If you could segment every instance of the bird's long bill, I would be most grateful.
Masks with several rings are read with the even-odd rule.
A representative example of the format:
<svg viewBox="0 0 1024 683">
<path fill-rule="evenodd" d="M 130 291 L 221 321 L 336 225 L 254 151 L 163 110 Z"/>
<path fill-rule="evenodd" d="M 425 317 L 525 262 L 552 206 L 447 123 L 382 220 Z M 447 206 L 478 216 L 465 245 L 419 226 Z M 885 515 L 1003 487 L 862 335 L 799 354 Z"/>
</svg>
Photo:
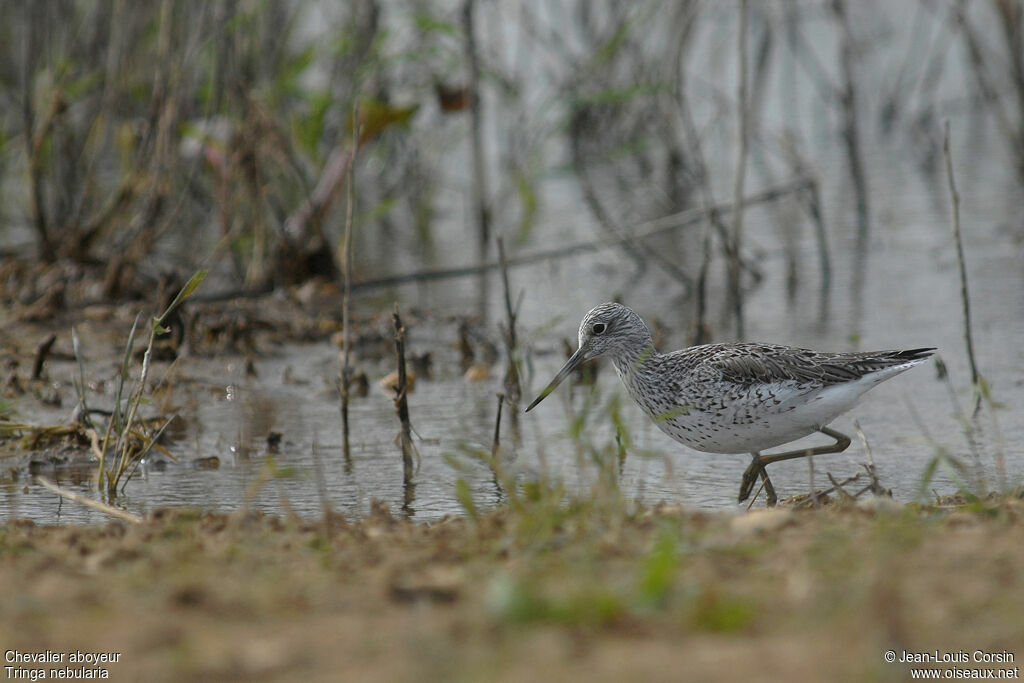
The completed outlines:
<svg viewBox="0 0 1024 683">
<path fill-rule="evenodd" d="M 571 356 L 547 386 L 541 392 L 533 402 L 525 409 L 527 413 L 555 390 L 560 383 L 566 379 L 570 373 L 586 360 L 582 347 Z"/>
</svg>

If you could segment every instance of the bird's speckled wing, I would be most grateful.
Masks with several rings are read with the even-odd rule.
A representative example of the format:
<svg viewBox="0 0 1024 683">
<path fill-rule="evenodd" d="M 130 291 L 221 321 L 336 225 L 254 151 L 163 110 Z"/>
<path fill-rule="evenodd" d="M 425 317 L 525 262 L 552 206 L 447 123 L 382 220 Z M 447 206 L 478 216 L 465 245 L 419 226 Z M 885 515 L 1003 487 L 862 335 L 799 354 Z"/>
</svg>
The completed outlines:
<svg viewBox="0 0 1024 683">
<path fill-rule="evenodd" d="M 904 365 L 930 356 L 933 349 L 920 349 L 867 352 L 826 353 L 779 345 L 741 343 L 737 344 L 712 344 L 690 348 L 670 355 L 673 361 L 688 366 L 695 375 L 743 386 L 789 382 L 825 386 L 854 381 L 877 371 Z"/>
</svg>

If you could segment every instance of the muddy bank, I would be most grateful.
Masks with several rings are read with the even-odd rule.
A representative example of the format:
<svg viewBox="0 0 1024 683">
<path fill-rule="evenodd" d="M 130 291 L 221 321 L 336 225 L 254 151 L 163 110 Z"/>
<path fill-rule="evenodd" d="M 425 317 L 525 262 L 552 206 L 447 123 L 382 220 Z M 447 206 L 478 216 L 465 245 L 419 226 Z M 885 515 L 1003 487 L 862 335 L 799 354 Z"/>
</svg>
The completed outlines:
<svg viewBox="0 0 1024 683">
<path fill-rule="evenodd" d="M 671 507 L 629 513 L 611 499 L 562 505 L 542 493 L 533 501 L 473 519 L 447 518 L 426 526 L 396 520 L 381 506 L 361 522 L 313 521 L 237 513 L 228 515 L 184 509 L 156 511 L 141 525 L 46 527 L 14 520 L 0 527 L 0 577 L 9 598 L 0 603 L 0 639 L 10 651 L 63 654 L 63 666 L 103 669 L 115 680 L 180 680 L 187 677 L 253 680 L 536 680 L 620 680 L 629 675 L 648 680 L 772 679 L 903 680 L 909 665 L 884 661 L 885 652 L 999 652 L 1022 658 L 1024 583 L 1018 570 L 1024 560 L 1024 506 L 1017 498 L 945 510 L 885 504 L 803 512 L 780 510 L 738 515 L 701 513 Z M 117 661 L 67 664 L 73 652 L 118 654 Z"/>
</svg>

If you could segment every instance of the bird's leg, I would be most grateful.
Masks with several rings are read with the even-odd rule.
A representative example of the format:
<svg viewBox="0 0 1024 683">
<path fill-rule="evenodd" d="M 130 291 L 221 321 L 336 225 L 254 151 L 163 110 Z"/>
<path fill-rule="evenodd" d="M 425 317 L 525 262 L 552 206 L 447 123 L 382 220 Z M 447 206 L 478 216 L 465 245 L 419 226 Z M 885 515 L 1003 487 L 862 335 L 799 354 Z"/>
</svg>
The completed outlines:
<svg viewBox="0 0 1024 683">
<path fill-rule="evenodd" d="M 752 462 L 744 474 L 743 480 L 740 493 L 739 502 L 746 500 L 750 495 L 754 483 L 759 475 L 763 481 L 761 488 L 765 489 L 767 506 L 771 507 L 775 505 L 777 501 L 777 497 L 773 486 L 764 466 L 764 462 L 757 451 L 752 454 Z"/>
<path fill-rule="evenodd" d="M 851 442 L 850 438 L 838 431 L 822 426 L 818 431 L 836 440 L 834 444 L 778 453 L 764 456 L 754 453 L 754 459 L 745 471 L 741 485 L 739 499 L 740 503 L 749 497 L 755 480 L 760 475 L 768 482 L 765 467 L 772 463 L 800 457 L 837 453 L 844 451 L 848 448 Z M 769 505 L 773 505 L 774 492 L 767 483 L 766 488 Z"/>
</svg>

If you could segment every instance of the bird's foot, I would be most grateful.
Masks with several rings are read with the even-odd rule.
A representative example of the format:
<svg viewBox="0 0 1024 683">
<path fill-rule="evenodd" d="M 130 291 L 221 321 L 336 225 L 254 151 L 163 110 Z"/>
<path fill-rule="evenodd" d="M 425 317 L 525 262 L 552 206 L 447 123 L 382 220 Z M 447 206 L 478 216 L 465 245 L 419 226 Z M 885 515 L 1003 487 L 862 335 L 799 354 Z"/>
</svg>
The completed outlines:
<svg viewBox="0 0 1024 683">
<path fill-rule="evenodd" d="M 763 480 L 763 485 L 766 495 L 766 503 L 768 507 L 774 507 L 777 503 L 777 496 L 773 486 L 764 466 L 760 459 L 755 457 L 744 473 L 738 498 L 738 502 L 741 503 L 749 498 L 753 490 L 754 484 L 760 476 Z"/>
<path fill-rule="evenodd" d="M 754 484 L 757 478 L 757 474 L 756 470 L 752 475 L 750 468 L 744 473 L 738 497 L 738 502 L 741 503 L 749 498 Z"/>
</svg>

